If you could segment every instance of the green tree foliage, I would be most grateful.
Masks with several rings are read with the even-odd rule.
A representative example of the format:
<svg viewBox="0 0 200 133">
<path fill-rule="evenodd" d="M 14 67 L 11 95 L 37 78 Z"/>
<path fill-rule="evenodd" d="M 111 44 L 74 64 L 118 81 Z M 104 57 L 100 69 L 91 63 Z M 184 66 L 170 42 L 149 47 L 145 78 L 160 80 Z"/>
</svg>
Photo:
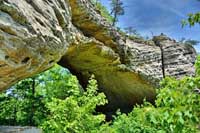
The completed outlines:
<svg viewBox="0 0 200 133">
<path fill-rule="evenodd" d="M 50 110 L 50 114 L 48 116 L 46 120 L 42 125 L 43 130 L 48 133 L 51 132 L 71 132 L 75 133 L 84 132 L 95 132 L 99 131 L 103 121 L 104 123 L 105 121 L 105 117 L 103 114 L 95 112 L 95 109 L 97 105 L 103 105 L 106 103 L 105 96 L 103 93 L 97 93 L 97 85 L 96 81 L 92 78 L 91 78 L 85 92 L 81 93 L 78 86 L 74 86 L 75 87 L 70 90 L 72 92 L 70 96 L 63 100 L 56 98 L 52 98 L 52 101 L 47 103 L 47 109 Z M 72 84 L 73 85 L 73 82 L 71 82 Z M 75 79 L 74 82 L 76 82 Z"/>
<path fill-rule="evenodd" d="M 36 96 L 35 93 L 35 78 L 37 77 L 33 77 L 22 81 L 18 83 L 18 84 L 14 86 L 6 92 L 1 94 L 0 97 L 0 125 L 6 125 L 4 124 L 11 125 L 37 125 L 37 123 L 34 118 L 34 113 L 38 112 L 36 111 L 38 110 L 34 110 L 38 107 L 42 107 L 42 104 L 40 100 L 40 96 Z"/>
<path fill-rule="evenodd" d="M 199 109 L 200 101 L 200 96 L 194 92 L 194 88 L 199 87 L 199 83 L 200 79 L 199 77 L 187 77 L 181 80 L 177 80 L 172 78 L 166 78 L 161 84 L 162 88 L 158 90 L 157 100 L 156 101 L 155 106 L 151 105 L 151 104 L 146 102 L 144 105 L 135 107 L 132 112 L 127 115 L 125 114 L 119 115 L 115 120 L 112 126 L 117 132 L 147 133 L 194 133 L 198 132 L 198 126 L 200 118 L 200 107 Z"/>
<path fill-rule="evenodd" d="M 199 12 L 192 14 L 188 14 L 188 19 L 187 20 L 183 20 L 182 23 L 183 26 L 190 24 L 188 25 L 193 26 L 197 23 L 198 24 L 200 24 L 200 12 Z"/>
<path fill-rule="evenodd" d="M 109 14 L 109 12 L 106 7 L 101 4 L 100 2 L 101 1 L 95 0 L 90 1 L 94 4 L 97 10 L 97 12 L 98 10 L 101 15 L 102 16 L 110 23 L 114 22 L 113 21 L 113 17 Z"/>
<path fill-rule="evenodd" d="M 188 25 L 189 23 L 190 26 L 194 26 L 196 24 L 200 24 L 200 12 L 195 12 L 197 13 L 192 13 L 188 14 L 188 19 L 186 20 L 182 20 L 182 26 Z M 199 1 L 200 3 L 200 0 L 196 0 Z"/>
<path fill-rule="evenodd" d="M 140 106 L 136 106 L 131 113 L 127 114 L 120 114 L 114 121 L 112 128 L 117 132 L 146 133 L 196 133 L 200 131 L 199 127 L 200 125 L 200 107 L 199 109 L 200 101 L 200 62 L 200 58 L 199 56 L 196 62 L 196 77 L 186 77 L 180 80 L 172 78 L 165 78 L 161 83 L 161 88 L 157 90 L 157 98 L 154 105 L 147 102 Z"/>
<path fill-rule="evenodd" d="M 143 105 L 138 105 L 134 107 L 133 111 L 128 114 L 122 114 L 118 111 L 114 120 L 110 122 L 106 122 L 103 114 L 95 111 L 96 106 L 103 105 L 107 102 L 103 93 L 97 93 L 97 83 L 93 76 L 91 79 L 85 91 L 79 85 L 77 79 L 65 70 L 57 66 L 50 70 L 33 78 L 27 79 L 20 82 L 5 93 L 0 94 L 0 125 L 29 125 L 33 124 L 42 128 L 45 132 L 52 133 L 50 132 L 61 133 L 70 132 L 74 133 L 79 132 L 81 133 L 86 132 L 90 133 L 94 132 L 125 133 L 196 133 L 200 130 L 198 128 L 200 124 L 200 96 L 199 92 L 200 84 L 200 56 L 196 63 L 196 77 L 186 77 L 180 80 L 177 80 L 173 78 L 167 78 L 161 82 L 161 88 L 157 90 L 157 98 L 154 105 L 151 104 L 145 101 Z M 36 91 L 33 94 L 33 84 Z"/>
<path fill-rule="evenodd" d="M 66 71 L 67 70 L 57 66 L 35 77 L 24 80 L 18 83 L 10 89 L 4 93 L 0 94 L 0 125 L 21 125 L 38 126 L 42 128 L 46 132 L 78 132 L 98 130 L 100 128 L 106 127 L 105 120 L 105 116 L 101 113 L 95 112 L 96 106 L 103 105 L 107 102 L 103 93 L 97 93 L 97 83 L 93 76 L 90 78 L 88 86 L 85 91 L 80 86 L 76 77 L 70 74 Z"/>
<path fill-rule="evenodd" d="M 111 13 L 109 14 L 113 15 L 113 21 L 112 25 L 115 26 L 117 21 L 118 21 L 118 17 L 122 15 L 124 15 L 125 12 L 124 11 L 123 2 L 120 0 L 111 0 Z"/>
</svg>

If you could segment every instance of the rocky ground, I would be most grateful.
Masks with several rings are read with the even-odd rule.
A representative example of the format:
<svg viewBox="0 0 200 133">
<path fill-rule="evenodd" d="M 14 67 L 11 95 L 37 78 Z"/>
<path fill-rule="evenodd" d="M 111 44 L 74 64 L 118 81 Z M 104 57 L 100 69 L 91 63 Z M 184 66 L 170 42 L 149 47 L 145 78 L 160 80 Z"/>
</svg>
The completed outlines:
<svg viewBox="0 0 200 133">
<path fill-rule="evenodd" d="M 42 131 L 41 130 L 34 127 L 27 127 L 13 126 L 0 126 L 0 133 L 42 133 Z"/>
</svg>

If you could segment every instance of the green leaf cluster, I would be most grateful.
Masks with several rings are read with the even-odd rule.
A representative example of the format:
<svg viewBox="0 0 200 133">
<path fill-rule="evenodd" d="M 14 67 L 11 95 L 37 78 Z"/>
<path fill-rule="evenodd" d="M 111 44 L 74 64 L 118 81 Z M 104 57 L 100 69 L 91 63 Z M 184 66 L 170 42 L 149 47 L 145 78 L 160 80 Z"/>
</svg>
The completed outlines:
<svg viewBox="0 0 200 133">
<path fill-rule="evenodd" d="M 186 20 L 182 20 L 182 26 L 188 25 L 189 23 L 190 26 L 194 26 L 196 24 L 200 24 L 200 12 L 196 12 L 198 13 L 194 13 L 188 14 L 188 19 Z"/>
<path fill-rule="evenodd" d="M 164 133 L 195 133 L 199 132 L 200 118 L 200 95 L 194 90 L 199 90 L 200 86 L 200 57 L 197 58 L 196 65 L 196 76 L 192 77 L 186 77 L 179 80 L 167 77 L 160 84 L 161 88 L 157 90 L 157 98 L 154 104 L 149 103 L 144 100 L 144 104 L 135 106 L 132 112 L 125 114 L 118 111 L 117 114 L 112 121 L 108 122 L 105 121 L 105 115 L 95 110 L 97 106 L 107 104 L 106 96 L 102 93 L 98 93 L 98 89 L 97 82 L 92 75 L 90 79 L 87 87 L 85 90 L 80 86 L 76 77 L 70 74 L 66 69 L 56 66 L 54 68 L 32 78 L 26 79 L 20 82 L 4 93 L 0 94 L 0 125 L 25 125 L 38 126 L 48 133 L 86 133 L 95 133 L 99 132 L 106 133 Z M 35 86 L 35 91 L 33 94 L 33 82 Z"/>
<path fill-rule="evenodd" d="M 102 16 L 110 23 L 114 22 L 113 21 L 113 18 L 111 14 L 110 16 L 110 14 L 106 7 L 101 4 L 98 0 L 92 0 L 91 2 L 94 4 L 97 10 L 100 14 Z"/>
<path fill-rule="evenodd" d="M 105 121 L 105 117 L 102 113 L 95 112 L 96 106 L 103 105 L 107 102 L 103 93 L 97 93 L 97 84 L 96 79 L 95 81 L 93 77 L 89 80 L 89 83 L 85 91 L 82 93 L 79 91 L 78 93 L 74 93 L 62 100 L 58 98 L 52 98 L 52 101 L 46 104 L 47 108 L 50 112 L 46 119 L 46 120 L 42 125 L 43 130 L 48 133 L 51 132 L 59 133 L 66 132 L 76 133 L 83 132 L 96 132 L 100 130 L 100 128 Z M 78 86 L 74 87 L 78 89 Z"/>
<path fill-rule="evenodd" d="M 43 113 L 40 111 L 39 111 L 44 105 L 40 99 L 41 99 L 41 96 L 40 95 L 36 95 L 32 93 L 32 86 L 36 77 L 32 77 L 34 78 L 24 79 L 26 80 L 21 81 L 14 86 L 12 87 L 4 93 L 0 94 L 0 125 L 24 125 L 31 125 L 33 126 L 38 125 L 37 120 L 38 119 L 40 119 L 40 117 L 44 117 Z M 32 112 L 34 111 L 37 116 L 37 119 Z"/>
<path fill-rule="evenodd" d="M 195 89 L 200 88 L 200 79 L 199 72 L 200 66 L 199 64 L 200 58 L 199 56 L 196 65 L 197 71 L 197 75 L 194 77 L 186 77 L 180 80 L 172 78 L 165 78 L 161 83 L 161 88 L 157 92 L 157 98 L 154 105 L 150 104 L 151 103 L 146 102 L 142 105 L 134 107 L 133 111 L 127 115 L 126 114 L 122 114 L 117 117 L 116 118 L 113 123 L 112 128 L 116 130 L 118 133 L 122 132 L 141 133 L 195 133 L 199 132 L 200 114 L 200 95 L 194 92 Z"/>
<path fill-rule="evenodd" d="M 102 93 L 98 93 L 97 82 L 92 75 L 90 79 L 87 87 L 85 90 L 80 86 L 76 77 L 70 74 L 67 70 L 62 68 L 56 65 L 55 67 L 35 77 L 29 78 L 21 81 L 4 93 L 0 94 L 0 125 L 10 125 L 33 126 L 37 126 L 43 129 L 43 131 L 49 133 L 53 132 L 57 133 L 68 132 L 83 132 L 88 131 L 88 132 L 100 130 L 100 126 L 103 129 L 108 126 L 105 123 L 105 116 L 101 113 L 95 111 L 96 107 L 107 103 L 106 96 Z"/>
</svg>

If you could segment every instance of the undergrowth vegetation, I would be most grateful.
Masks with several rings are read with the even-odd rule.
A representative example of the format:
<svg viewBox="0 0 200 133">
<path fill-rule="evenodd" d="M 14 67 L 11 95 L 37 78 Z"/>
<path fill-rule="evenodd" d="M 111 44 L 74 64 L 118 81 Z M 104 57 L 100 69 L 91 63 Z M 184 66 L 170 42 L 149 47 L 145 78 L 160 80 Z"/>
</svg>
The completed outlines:
<svg viewBox="0 0 200 133">
<path fill-rule="evenodd" d="M 105 105 L 107 102 L 105 95 L 97 92 L 97 83 L 93 75 L 89 81 L 88 86 L 85 90 L 80 86 L 76 77 L 70 74 L 67 70 L 57 66 L 43 73 L 32 78 L 26 79 L 20 82 L 5 92 L 0 95 L 0 125 L 23 125 L 38 126 L 48 133 L 53 132 L 70 132 L 74 133 L 85 132 L 93 132 L 134 133 L 195 133 L 199 131 L 200 117 L 200 95 L 194 91 L 200 89 L 200 56 L 196 63 L 196 77 L 186 77 L 180 80 L 177 80 L 173 78 L 166 78 L 161 83 L 161 88 L 157 90 L 157 98 L 154 105 L 145 101 L 143 105 L 136 105 L 133 109 L 133 111 L 128 114 L 124 114 L 119 111 L 112 121 L 108 122 L 105 121 L 105 115 L 100 112 L 95 111 L 96 106 Z"/>
<path fill-rule="evenodd" d="M 91 1 L 95 6 L 95 7 L 100 14 L 102 16 L 110 23 L 114 22 L 113 21 L 113 18 L 110 14 L 106 7 L 101 4 L 98 0 L 91 0 Z"/>
</svg>

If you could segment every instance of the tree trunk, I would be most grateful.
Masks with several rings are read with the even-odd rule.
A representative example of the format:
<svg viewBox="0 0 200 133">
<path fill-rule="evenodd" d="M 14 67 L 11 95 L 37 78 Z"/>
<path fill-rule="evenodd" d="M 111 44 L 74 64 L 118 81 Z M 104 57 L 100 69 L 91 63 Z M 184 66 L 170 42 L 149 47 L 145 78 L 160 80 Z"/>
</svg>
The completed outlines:
<svg viewBox="0 0 200 133">
<path fill-rule="evenodd" d="M 118 13 L 114 12 L 114 16 L 112 26 L 114 27 L 116 25 L 117 19 L 117 14 Z"/>
<path fill-rule="evenodd" d="M 30 122 L 30 126 L 35 126 L 34 119 L 33 119 L 35 111 L 35 78 L 32 78 L 32 88 L 31 86 L 32 91 L 32 95 L 30 101 L 31 99 L 31 113 Z"/>
</svg>

